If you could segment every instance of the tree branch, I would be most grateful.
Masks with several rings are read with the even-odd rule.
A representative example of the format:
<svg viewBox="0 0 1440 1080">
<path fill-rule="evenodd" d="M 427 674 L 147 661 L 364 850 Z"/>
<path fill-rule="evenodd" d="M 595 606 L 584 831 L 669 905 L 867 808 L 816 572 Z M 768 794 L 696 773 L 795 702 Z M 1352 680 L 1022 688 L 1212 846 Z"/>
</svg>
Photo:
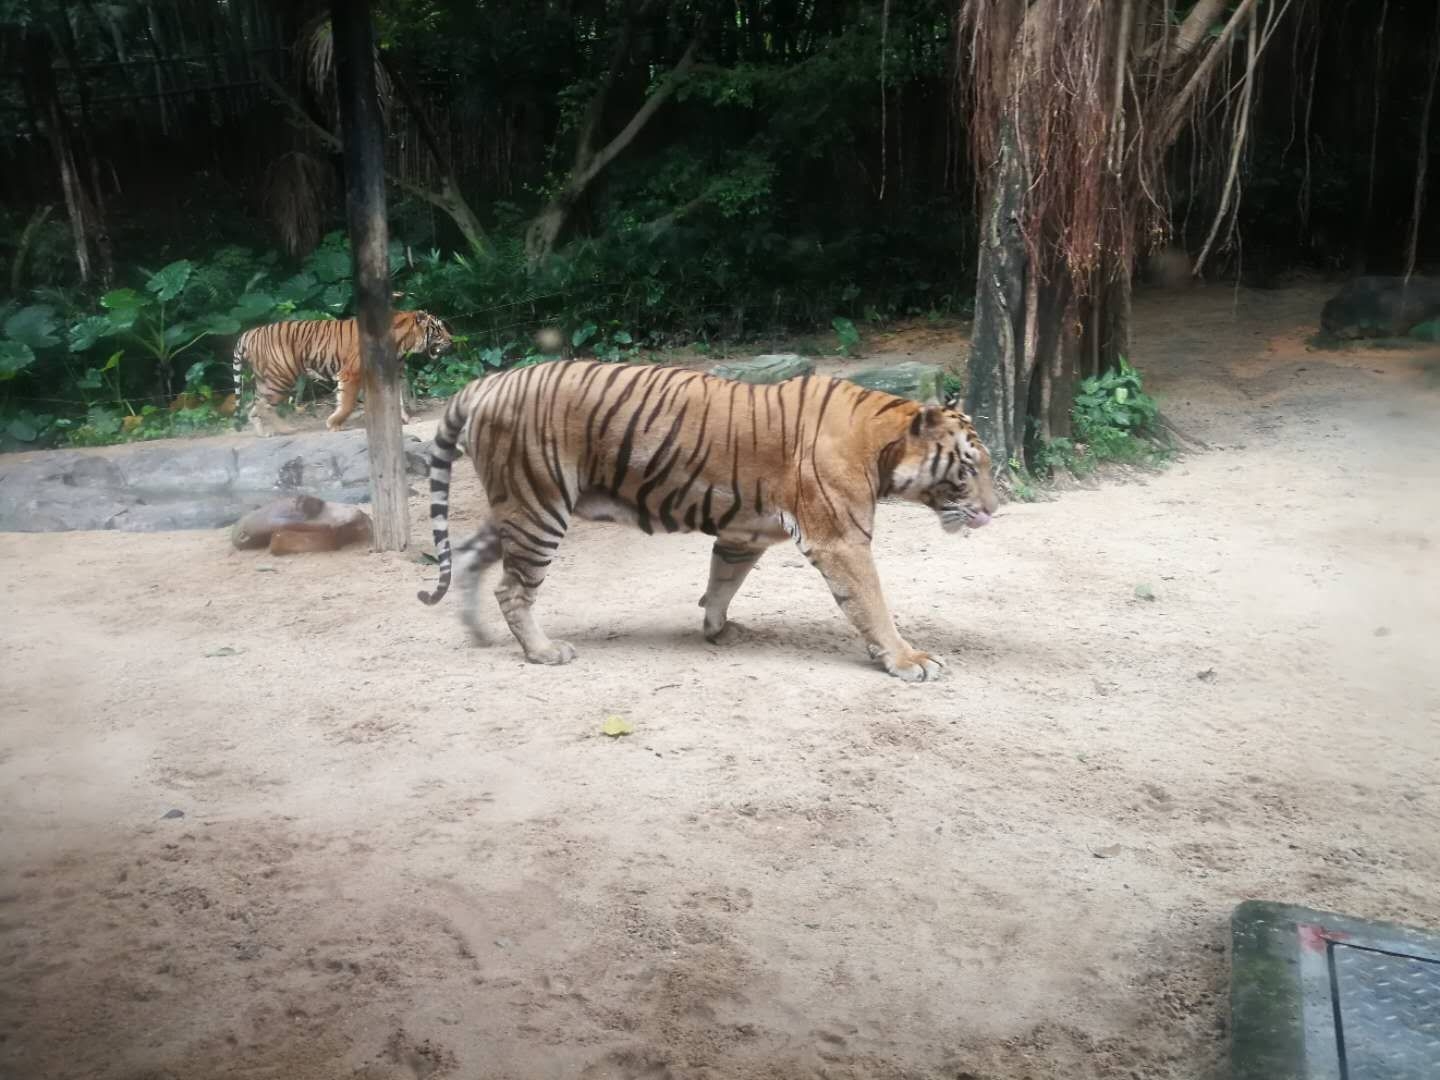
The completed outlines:
<svg viewBox="0 0 1440 1080">
<path fill-rule="evenodd" d="M 294 124 L 307 132 L 328 149 L 337 153 L 343 152 L 343 144 L 340 138 L 311 118 L 300 103 L 286 91 L 267 72 L 260 70 L 260 77 L 281 104 L 289 110 Z M 384 176 L 392 185 L 413 195 L 448 213 L 452 213 L 455 195 L 447 182 L 445 191 L 437 192 L 399 177 L 387 171 Z"/>
<path fill-rule="evenodd" d="M 1231 40 L 1242 21 L 1247 19 L 1258 0 L 1241 0 L 1229 20 L 1184 86 L 1172 101 L 1158 127 L 1157 136 L 1160 140 L 1157 149 L 1168 147 L 1179 133 L 1183 116 L 1193 100 L 1203 87 L 1208 84 L 1213 69 L 1221 57 L 1229 48 Z M 1190 22 L 1196 14 L 1193 10 L 1185 22 Z M 1202 6 L 1211 0 L 1201 0 Z"/>
<path fill-rule="evenodd" d="M 1260 43 L 1258 35 L 1258 10 L 1251 7 L 1251 30 L 1248 40 L 1247 66 L 1241 100 L 1237 112 L 1229 165 L 1219 207 L 1206 240 L 1192 267 L 1192 276 L 1199 277 L 1223 222 L 1229 212 L 1231 199 L 1238 180 L 1238 175 L 1251 117 L 1251 107 L 1257 71 Z"/>
<path fill-rule="evenodd" d="M 1120 171 L 1119 162 L 1123 160 L 1125 131 L 1125 85 L 1134 12 L 1134 0 L 1123 0 L 1119 26 L 1116 54 L 1111 125 L 1111 141 L 1108 157 L 1108 167 L 1112 173 L 1118 175 Z"/>
<path fill-rule="evenodd" d="M 644 102 L 621 131 L 593 156 L 586 166 L 577 175 L 580 189 L 584 187 L 635 139 L 654 114 L 673 94 L 683 80 L 687 77 L 692 66 L 701 40 L 702 30 L 698 28 L 681 58 L 653 93 Z"/>
<path fill-rule="evenodd" d="M 1223 11 L 1228 0 L 1198 0 L 1196 5 L 1185 19 L 1177 33 L 1171 54 L 1172 62 L 1184 59 L 1197 48 L 1204 39 L 1210 27 Z"/>
</svg>

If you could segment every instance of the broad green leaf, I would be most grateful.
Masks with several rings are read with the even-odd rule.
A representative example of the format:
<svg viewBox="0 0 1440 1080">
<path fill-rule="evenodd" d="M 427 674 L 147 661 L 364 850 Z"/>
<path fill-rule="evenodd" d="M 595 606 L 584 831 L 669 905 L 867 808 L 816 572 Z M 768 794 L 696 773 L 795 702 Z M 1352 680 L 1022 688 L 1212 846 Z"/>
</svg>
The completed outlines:
<svg viewBox="0 0 1440 1080">
<path fill-rule="evenodd" d="M 143 312 L 143 307 L 120 308 L 110 312 L 107 317 L 110 325 L 110 333 L 118 333 L 131 330 L 139 320 Z"/>
<path fill-rule="evenodd" d="M 579 347 L 585 344 L 597 331 L 597 326 L 593 323 L 588 323 L 583 326 L 575 330 L 572 335 L 572 346 Z"/>
<path fill-rule="evenodd" d="M 243 323 L 257 321 L 269 315 L 276 305 L 275 297 L 263 292 L 248 292 L 240 297 L 229 313 L 231 317 Z"/>
<path fill-rule="evenodd" d="M 209 334 L 225 336 L 239 333 L 241 328 L 240 321 L 228 315 L 212 314 L 205 319 L 203 323 L 204 332 Z"/>
<path fill-rule="evenodd" d="M 15 341 L 28 345 L 31 349 L 47 347 L 58 343 L 55 333 L 57 325 L 53 306 L 45 304 L 33 304 L 22 308 L 5 320 L 4 327 L 6 335 Z"/>
<path fill-rule="evenodd" d="M 350 252 L 344 248 L 322 247 L 316 251 L 309 261 L 308 267 L 319 281 L 327 283 L 337 282 L 350 278 L 352 271 Z"/>
<path fill-rule="evenodd" d="M 277 287 L 280 298 L 298 305 L 312 296 L 319 289 L 319 281 L 313 273 L 305 271 L 291 277 L 280 283 Z"/>
<path fill-rule="evenodd" d="M 118 368 L 124 355 L 122 350 L 117 350 L 109 356 L 106 363 L 100 371 L 107 372 L 113 369 Z"/>
<path fill-rule="evenodd" d="M 1122 404 L 1127 403 L 1129 396 L 1129 391 L 1125 386 L 1120 386 L 1115 389 L 1115 397 L 1116 401 Z"/>
<path fill-rule="evenodd" d="M 0 381 L 5 381 L 13 378 L 36 360 L 32 349 L 22 341 L 0 340 Z"/>
<path fill-rule="evenodd" d="M 102 406 L 95 406 L 90 409 L 87 416 L 87 422 L 97 433 L 103 436 L 111 436 L 119 433 L 122 427 L 122 421 L 120 415 L 113 410 Z"/>
<path fill-rule="evenodd" d="M 6 431 L 9 436 L 19 442 L 32 442 L 38 437 L 39 431 L 29 418 L 21 416 L 11 420 L 7 426 Z"/>
<path fill-rule="evenodd" d="M 100 300 L 101 306 L 110 311 L 115 312 L 137 309 L 144 306 L 146 302 L 145 298 L 134 289 L 122 288 L 106 293 Z"/>
<path fill-rule="evenodd" d="M 162 337 L 166 348 L 172 348 L 188 341 L 195 337 L 198 331 L 192 325 L 184 323 L 178 323 L 167 326 Z"/>
<path fill-rule="evenodd" d="M 168 265 L 150 277 L 145 287 L 162 302 L 168 302 L 178 296 L 184 289 L 194 269 L 193 264 L 188 260 L 179 260 Z"/>
<path fill-rule="evenodd" d="M 101 371 L 97 368 L 92 367 L 87 370 L 86 374 L 76 381 L 76 387 L 83 390 L 93 390 L 103 388 L 103 382 Z"/>
<path fill-rule="evenodd" d="M 612 340 L 617 343 L 623 345 L 630 345 L 633 341 L 632 337 L 626 330 L 618 330 L 612 336 Z"/>
<path fill-rule="evenodd" d="M 343 311 L 350 301 L 352 293 L 352 285 L 347 281 L 341 281 L 326 287 L 321 298 L 323 303 L 337 313 Z"/>
<path fill-rule="evenodd" d="M 115 331 L 111 316 L 93 315 L 80 319 L 69 328 L 69 351 L 73 353 L 83 352 L 89 349 L 102 337 Z"/>
</svg>

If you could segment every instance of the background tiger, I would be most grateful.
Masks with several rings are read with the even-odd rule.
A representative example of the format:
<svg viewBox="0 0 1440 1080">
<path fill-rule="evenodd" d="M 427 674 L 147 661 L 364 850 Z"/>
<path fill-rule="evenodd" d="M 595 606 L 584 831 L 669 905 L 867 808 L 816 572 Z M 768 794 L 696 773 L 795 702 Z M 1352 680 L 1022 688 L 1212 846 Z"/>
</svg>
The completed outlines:
<svg viewBox="0 0 1440 1080">
<path fill-rule="evenodd" d="M 357 320 L 353 318 L 344 320 L 306 320 L 273 323 L 247 330 L 237 339 L 232 361 L 237 398 L 241 395 L 243 370 L 248 364 L 255 376 L 255 391 L 250 414 L 251 425 L 257 432 L 265 435 L 260 406 L 273 407 L 293 391 L 300 374 L 326 378 L 337 383 L 337 406 L 325 423 L 331 431 L 339 430 L 356 406 L 361 386 L 361 363 Z M 398 311 L 393 314 L 391 334 L 399 358 L 422 351 L 434 359 L 454 347 L 451 334 L 439 318 L 424 311 Z M 401 393 L 402 422 L 409 422 L 406 384 L 402 378 Z"/>
<path fill-rule="evenodd" d="M 677 368 L 575 361 L 512 369 L 469 384 L 447 404 L 430 457 L 431 516 L 439 568 L 438 588 L 418 595 L 428 605 L 444 597 L 451 578 L 448 508 L 451 467 L 462 433 L 491 505 L 488 519 L 461 547 L 462 618 L 479 635 L 477 600 L 481 574 L 498 561 L 504 566 L 496 596 L 510 628 L 531 662 L 561 664 L 575 658 L 573 646 L 547 638 L 531 609 L 572 517 L 623 522 L 649 533 L 701 531 L 715 536 L 708 586 L 702 599 L 706 639 L 719 642 L 733 636 L 727 606 L 765 548 L 789 538 L 826 579 L 836 600 L 885 671 L 909 681 L 934 678 L 943 664 L 902 639 L 887 608 L 870 550 L 877 500 L 890 495 L 931 506 L 947 531 L 985 525 L 996 507 L 989 456 L 966 416 L 953 408 L 924 405 L 826 376 L 806 376 L 775 385 L 751 385 Z"/>
</svg>

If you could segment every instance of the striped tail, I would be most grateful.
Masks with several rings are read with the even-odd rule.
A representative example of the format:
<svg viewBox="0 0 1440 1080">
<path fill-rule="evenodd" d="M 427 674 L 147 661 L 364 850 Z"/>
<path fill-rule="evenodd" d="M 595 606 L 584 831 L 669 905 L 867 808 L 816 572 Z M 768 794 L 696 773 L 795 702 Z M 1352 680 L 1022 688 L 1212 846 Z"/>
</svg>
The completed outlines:
<svg viewBox="0 0 1440 1080">
<path fill-rule="evenodd" d="M 244 414 L 241 409 L 241 401 L 243 393 L 242 379 L 244 366 L 248 358 L 248 332 L 242 332 L 237 338 L 232 357 L 232 365 L 234 388 L 236 399 L 235 420 L 244 420 Z"/>
<path fill-rule="evenodd" d="M 452 398 L 437 428 L 431 449 L 429 472 L 431 499 L 431 522 L 438 568 L 438 583 L 434 592 L 418 591 L 417 596 L 425 604 L 434 605 L 444 597 L 450 585 L 452 574 L 452 551 L 449 537 L 448 514 L 452 462 L 459 456 L 458 437 L 468 424 L 477 381 L 463 389 Z"/>
</svg>

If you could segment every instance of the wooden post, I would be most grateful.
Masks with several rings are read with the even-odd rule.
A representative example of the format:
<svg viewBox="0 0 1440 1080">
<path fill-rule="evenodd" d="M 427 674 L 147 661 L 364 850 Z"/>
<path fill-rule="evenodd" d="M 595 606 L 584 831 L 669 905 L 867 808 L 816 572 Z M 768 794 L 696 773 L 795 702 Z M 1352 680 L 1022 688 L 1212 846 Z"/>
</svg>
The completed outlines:
<svg viewBox="0 0 1440 1080">
<path fill-rule="evenodd" d="M 348 218 L 362 364 L 373 518 L 373 550 L 402 551 L 409 543 L 408 490 L 400 415 L 401 369 L 391 337 L 390 277 L 388 269 L 388 232 L 385 207 L 383 133 L 376 88 L 369 0 L 331 0 L 330 7 L 341 119 Z"/>
</svg>

